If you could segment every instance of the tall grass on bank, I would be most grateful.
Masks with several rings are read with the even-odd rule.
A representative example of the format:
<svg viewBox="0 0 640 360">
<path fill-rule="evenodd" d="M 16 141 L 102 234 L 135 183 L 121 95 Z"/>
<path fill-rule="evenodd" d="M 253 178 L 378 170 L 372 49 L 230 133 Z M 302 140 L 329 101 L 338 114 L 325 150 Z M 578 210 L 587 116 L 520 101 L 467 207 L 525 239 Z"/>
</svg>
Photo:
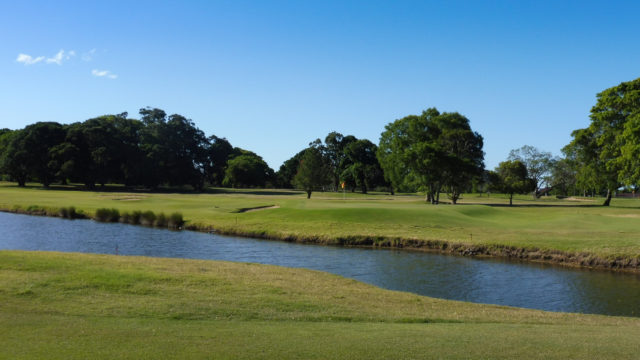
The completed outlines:
<svg viewBox="0 0 640 360">
<path fill-rule="evenodd" d="M 175 229 L 181 229 L 185 222 L 181 213 L 175 212 L 168 216 L 162 212 L 156 214 L 152 211 L 134 211 L 130 213 L 125 211 L 121 213 L 116 209 L 101 208 L 96 210 L 94 217 L 94 220 L 102 222 L 117 222 L 135 225 L 140 225 L 157 227 Z"/>
</svg>

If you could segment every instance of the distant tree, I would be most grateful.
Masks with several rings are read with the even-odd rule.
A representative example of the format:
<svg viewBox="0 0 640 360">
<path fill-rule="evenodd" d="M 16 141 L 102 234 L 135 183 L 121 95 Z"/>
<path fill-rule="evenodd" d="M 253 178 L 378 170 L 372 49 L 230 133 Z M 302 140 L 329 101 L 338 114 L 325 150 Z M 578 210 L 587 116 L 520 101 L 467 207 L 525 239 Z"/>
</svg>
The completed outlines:
<svg viewBox="0 0 640 360">
<path fill-rule="evenodd" d="M 408 147 L 408 135 L 409 121 L 399 121 L 387 124 L 384 131 L 381 135 L 378 150 L 376 154 L 382 169 L 385 180 L 390 184 L 392 194 L 397 191 L 405 191 L 412 192 L 417 190 L 418 180 L 409 163 L 405 157 L 407 155 L 404 150 Z"/>
<path fill-rule="evenodd" d="M 24 187 L 26 184 L 30 170 L 27 165 L 29 156 L 28 150 L 25 144 L 25 134 L 24 130 L 14 130 L 16 131 L 5 132 L 0 138 L 0 148 L 3 152 L 0 152 L 0 168 L 1 172 L 8 175 L 12 180 L 17 182 L 19 187 Z"/>
<path fill-rule="evenodd" d="M 518 149 L 511 150 L 508 159 L 513 161 L 518 160 L 525 164 L 527 168 L 528 176 L 536 182 L 536 186 L 533 190 L 534 199 L 539 197 L 539 191 L 545 184 L 546 186 L 545 178 L 549 176 L 553 166 L 553 158 L 551 153 L 542 151 L 530 145 L 525 145 Z"/>
<path fill-rule="evenodd" d="M 605 90 L 597 94 L 597 102 L 591 110 L 589 128 L 575 130 L 572 134 L 573 138 L 571 143 L 563 150 L 575 160 L 578 174 L 578 182 L 584 186 L 587 182 L 593 184 L 597 191 L 601 189 L 606 190 L 606 196 L 603 206 L 610 206 L 612 194 L 620 185 L 634 186 L 640 182 L 640 171 L 638 171 L 640 148 L 638 141 L 640 137 L 640 78 L 631 81 L 625 82 Z"/>
<path fill-rule="evenodd" d="M 306 150 L 306 148 L 296 154 L 291 158 L 285 161 L 281 166 L 276 174 L 277 186 L 283 188 L 293 188 L 294 186 L 293 180 L 298 171 L 299 164 L 302 157 Z"/>
<path fill-rule="evenodd" d="M 481 135 L 471 129 L 468 119 L 458 113 L 444 113 L 435 119 L 441 132 L 438 140 L 443 153 L 443 158 L 441 170 L 443 174 L 443 184 L 453 204 L 456 204 L 462 193 L 472 185 L 472 181 L 483 175 L 484 165 L 483 139 Z"/>
<path fill-rule="evenodd" d="M 207 151 L 208 159 L 206 170 L 208 181 L 213 185 L 218 186 L 222 185 L 224 178 L 228 160 L 233 155 L 233 147 L 226 138 L 220 138 L 214 135 L 213 135 L 208 138 L 210 144 Z"/>
<path fill-rule="evenodd" d="M 323 157 L 321 150 L 316 147 L 311 146 L 305 150 L 301 157 L 297 172 L 293 180 L 296 187 L 304 190 L 307 194 L 307 198 L 310 198 L 313 190 L 331 181 L 329 169 Z"/>
<path fill-rule="evenodd" d="M 528 176 L 526 165 L 522 162 L 518 160 L 510 160 L 501 162 L 494 172 L 490 173 L 491 187 L 495 190 L 509 195 L 509 204 L 511 207 L 512 203 L 513 195 L 517 193 L 522 194 L 532 191 L 535 187 L 535 180 Z"/>
<path fill-rule="evenodd" d="M 234 157 L 228 161 L 223 182 L 223 186 L 238 187 L 264 187 L 267 181 L 271 180 L 273 176 L 273 171 L 260 156 L 250 152 Z"/>
<path fill-rule="evenodd" d="M 66 134 L 65 130 L 59 123 L 53 122 L 40 122 L 27 126 L 23 131 L 24 138 L 22 140 L 22 144 L 27 152 L 27 156 L 23 160 L 28 168 L 31 176 L 47 187 L 54 181 L 57 172 L 56 163 L 54 162 L 50 153 L 50 149 L 64 141 Z"/>
<path fill-rule="evenodd" d="M 434 204 L 439 203 L 439 195 L 443 188 L 448 190 L 452 199 L 457 200 L 461 191 L 471 185 L 471 179 L 481 173 L 483 165 L 482 137 L 471 130 L 467 118 L 457 113 L 441 113 L 435 108 L 426 109 L 421 115 L 410 115 L 387 125 L 381 136 L 378 157 L 387 180 L 396 188 L 406 179 L 414 179 L 427 193 L 426 200 Z"/>
<path fill-rule="evenodd" d="M 362 193 L 366 194 L 368 189 L 372 188 L 378 184 L 382 177 L 382 170 L 376 156 L 377 150 L 377 146 L 368 140 L 362 139 L 350 143 L 344 149 L 345 156 L 342 165 L 344 178 L 351 178 L 355 181 L 355 185 L 361 188 Z M 348 172 L 352 176 L 347 176 Z"/>
<path fill-rule="evenodd" d="M 141 148 L 146 155 L 145 167 L 148 171 L 144 183 L 152 188 L 164 183 L 171 185 L 181 185 L 188 184 L 198 190 L 203 188 L 206 175 L 207 165 L 211 163 L 208 158 L 208 150 L 210 145 L 205 135 L 190 119 L 178 114 L 174 114 L 167 117 L 165 112 L 159 109 L 146 108 L 139 110 L 145 127 L 141 133 Z"/>
<path fill-rule="evenodd" d="M 331 173 L 334 190 L 339 189 L 341 175 L 345 169 L 343 166 L 345 157 L 345 148 L 351 143 L 357 140 L 354 136 L 351 135 L 345 136 L 335 131 L 330 133 L 325 137 L 324 153 Z"/>
<path fill-rule="evenodd" d="M 548 182 L 554 189 L 558 193 L 565 196 L 575 191 L 577 182 L 577 175 L 573 164 L 570 159 L 563 158 L 561 159 L 557 159 L 553 162 L 553 166 L 551 170 L 551 175 Z"/>
</svg>

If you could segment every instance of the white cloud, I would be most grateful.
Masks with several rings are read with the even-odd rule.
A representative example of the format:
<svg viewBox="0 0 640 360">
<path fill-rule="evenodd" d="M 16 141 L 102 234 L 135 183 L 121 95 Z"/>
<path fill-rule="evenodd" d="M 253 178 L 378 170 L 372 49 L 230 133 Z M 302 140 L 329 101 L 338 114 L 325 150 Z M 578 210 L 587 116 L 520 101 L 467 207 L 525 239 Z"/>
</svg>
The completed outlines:
<svg viewBox="0 0 640 360">
<path fill-rule="evenodd" d="M 54 57 L 48 58 L 46 59 L 46 63 L 54 63 L 60 65 L 61 65 L 63 61 L 69 60 L 72 57 L 76 55 L 75 51 L 71 50 L 65 54 L 65 50 L 60 50 Z"/>
<path fill-rule="evenodd" d="M 95 69 L 91 72 L 93 76 L 100 77 L 106 77 L 111 79 L 115 79 L 119 76 L 115 74 L 114 74 L 107 70 L 99 70 Z"/>
<path fill-rule="evenodd" d="M 22 63 L 26 65 L 30 65 L 35 64 L 44 60 L 45 58 L 44 56 L 40 56 L 35 58 L 29 55 L 20 53 L 16 59 L 16 61 Z"/>
</svg>

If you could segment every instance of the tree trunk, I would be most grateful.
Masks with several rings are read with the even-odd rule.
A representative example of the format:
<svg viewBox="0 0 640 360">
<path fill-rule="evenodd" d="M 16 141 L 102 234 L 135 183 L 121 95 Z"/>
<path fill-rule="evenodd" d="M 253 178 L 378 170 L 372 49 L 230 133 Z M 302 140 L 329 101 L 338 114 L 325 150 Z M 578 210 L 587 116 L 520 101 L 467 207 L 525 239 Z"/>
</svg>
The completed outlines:
<svg viewBox="0 0 640 360">
<path fill-rule="evenodd" d="M 431 193 L 429 192 L 427 192 L 425 199 L 425 200 L 427 203 L 431 202 Z"/>
<path fill-rule="evenodd" d="M 436 194 L 436 198 L 435 203 L 436 205 L 439 204 L 439 199 L 440 191 L 437 191 Z"/>
<path fill-rule="evenodd" d="M 607 195 L 605 200 L 603 204 L 603 206 L 610 206 L 611 199 L 612 197 L 612 193 L 610 189 L 607 189 Z"/>
<path fill-rule="evenodd" d="M 307 199 L 310 199 L 312 192 L 312 190 L 307 190 Z"/>
<path fill-rule="evenodd" d="M 510 199 L 509 197 L 510 203 L 509 201 L 509 206 L 512 206 L 513 193 L 511 194 L 510 195 Z"/>
</svg>

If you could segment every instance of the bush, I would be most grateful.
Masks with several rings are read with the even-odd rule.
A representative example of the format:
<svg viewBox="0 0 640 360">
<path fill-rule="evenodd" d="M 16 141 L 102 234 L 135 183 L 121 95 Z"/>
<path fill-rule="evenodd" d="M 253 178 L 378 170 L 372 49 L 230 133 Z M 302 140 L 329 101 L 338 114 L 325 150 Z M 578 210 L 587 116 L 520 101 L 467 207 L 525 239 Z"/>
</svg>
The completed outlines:
<svg viewBox="0 0 640 360">
<path fill-rule="evenodd" d="M 165 214 L 163 213 L 159 213 L 156 218 L 154 224 L 157 227 L 167 227 L 167 218 Z"/>
<path fill-rule="evenodd" d="M 131 216 L 128 212 L 124 211 L 126 212 L 121 213 L 120 217 L 119 222 L 124 223 L 130 223 L 130 220 Z"/>
<path fill-rule="evenodd" d="M 67 208 L 63 207 L 58 210 L 58 216 L 64 218 L 71 219 L 75 219 L 84 218 L 84 216 L 81 211 L 76 211 L 75 207 L 72 206 Z"/>
<path fill-rule="evenodd" d="M 95 220 L 103 222 L 116 222 L 118 221 L 120 217 L 119 210 L 115 209 L 100 208 L 96 210 L 95 215 Z"/>
<path fill-rule="evenodd" d="M 129 224 L 138 225 L 142 222 L 141 221 L 142 212 L 136 210 L 131 213 L 131 215 L 129 219 Z"/>
<path fill-rule="evenodd" d="M 140 224 L 147 226 L 153 226 L 155 222 L 156 218 L 156 215 L 151 211 L 146 211 L 142 213 L 141 212 L 140 220 Z"/>
<path fill-rule="evenodd" d="M 180 212 L 171 213 L 168 219 L 168 224 L 167 224 L 169 228 L 179 228 L 183 226 L 184 224 L 183 216 Z"/>
</svg>

